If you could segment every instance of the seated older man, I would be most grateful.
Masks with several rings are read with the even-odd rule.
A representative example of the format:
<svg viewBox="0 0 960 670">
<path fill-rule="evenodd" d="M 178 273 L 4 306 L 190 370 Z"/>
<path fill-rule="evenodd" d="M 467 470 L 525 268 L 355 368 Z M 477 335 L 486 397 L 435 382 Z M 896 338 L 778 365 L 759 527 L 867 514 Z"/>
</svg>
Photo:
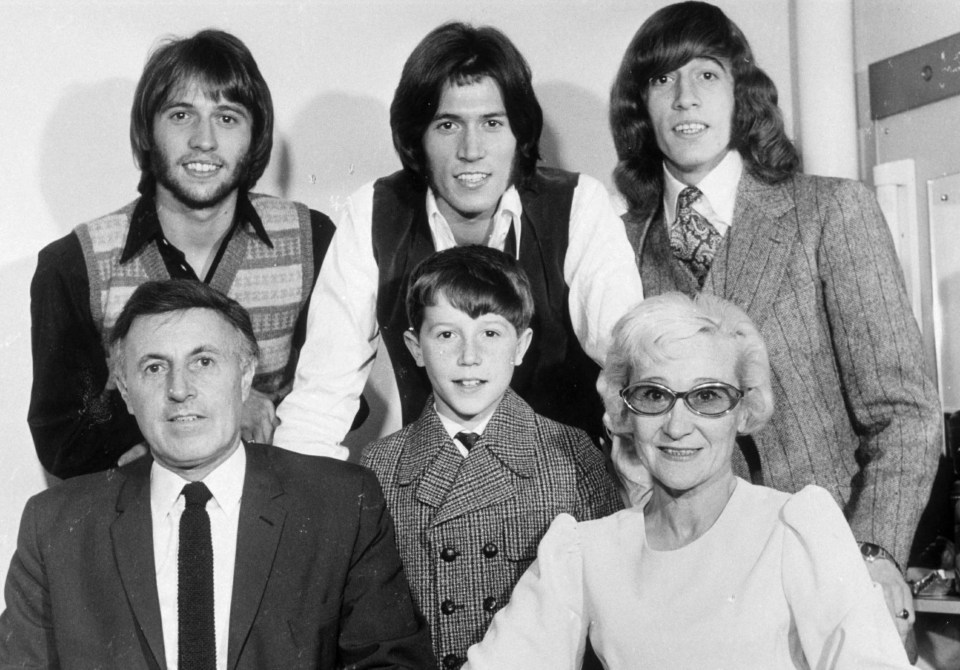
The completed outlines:
<svg viewBox="0 0 960 670">
<path fill-rule="evenodd" d="M 117 386 L 144 434 L 151 455 L 120 468 L 66 481 L 28 500 L 5 589 L 7 610 L 0 616 L 0 667 L 240 669 L 283 668 L 422 668 L 434 665 L 428 630 L 414 608 L 395 544 L 393 525 L 374 475 L 360 467 L 325 458 L 304 456 L 240 440 L 242 406 L 250 391 L 259 352 L 248 314 L 238 303 L 202 283 L 183 280 L 145 283 L 132 294 L 111 336 Z"/>
</svg>

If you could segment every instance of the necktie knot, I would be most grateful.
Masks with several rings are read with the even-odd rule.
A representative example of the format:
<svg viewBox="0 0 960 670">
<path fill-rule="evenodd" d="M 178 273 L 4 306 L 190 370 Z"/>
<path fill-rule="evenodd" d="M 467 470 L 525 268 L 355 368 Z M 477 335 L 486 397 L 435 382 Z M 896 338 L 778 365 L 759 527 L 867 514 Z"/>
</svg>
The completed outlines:
<svg viewBox="0 0 960 670">
<path fill-rule="evenodd" d="M 472 432 L 458 432 L 455 436 L 457 440 L 461 442 L 468 451 L 472 449 L 476 442 L 481 436 Z"/>
<path fill-rule="evenodd" d="M 204 507 L 208 501 L 212 498 L 212 494 L 203 482 L 193 482 L 184 486 L 182 490 L 182 495 L 184 496 L 187 507 L 199 506 Z"/>
<path fill-rule="evenodd" d="M 700 200 L 702 193 L 697 187 L 692 186 L 688 186 L 681 191 L 678 197 L 678 210 L 688 209 L 693 204 Z"/>
</svg>

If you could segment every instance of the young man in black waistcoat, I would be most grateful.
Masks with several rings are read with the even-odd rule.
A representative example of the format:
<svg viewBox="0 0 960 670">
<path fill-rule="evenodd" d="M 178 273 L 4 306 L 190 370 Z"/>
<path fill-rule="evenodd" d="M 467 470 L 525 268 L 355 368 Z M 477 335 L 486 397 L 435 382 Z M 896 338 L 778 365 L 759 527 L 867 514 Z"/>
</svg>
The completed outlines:
<svg viewBox="0 0 960 670">
<path fill-rule="evenodd" d="M 432 252 L 471 243 L 497 248 L 515 257 L 531 281 L 536 309 L 533 344 L 513 378 L 513 388 L 540 414 L 599 435 L 603 410 L 594 386 L 613 323 L 642 297 L 641 284 L 624 230 L 601 183 L 588 176 L 537 166 L 543 115 L 532 86 L 529 65 L 509 39 L 495 28 L 449 23 L 436 28 L 421 41 L 406 62 L 390 110 L 393 140 L 404 169 L 361 188 L 349 198 L 311 301 L 308 329 L 292 392 L 277 410 L 281 421 L 274 444 L 297 451 L 330 453 L 348 432 L 382 335 L 395 372 L 404 425 L 417 418 L 431 389 L 428 380 L 403 344 L 403 334 L 409 327 L 403 303 L 411 270 Z"/>
</svg>

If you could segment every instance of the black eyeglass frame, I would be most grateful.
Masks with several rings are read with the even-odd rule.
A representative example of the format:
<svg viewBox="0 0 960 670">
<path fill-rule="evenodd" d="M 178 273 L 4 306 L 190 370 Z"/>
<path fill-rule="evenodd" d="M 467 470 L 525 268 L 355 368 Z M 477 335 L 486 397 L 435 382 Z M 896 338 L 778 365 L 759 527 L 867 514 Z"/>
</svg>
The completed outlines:
<svg viewBox="0 0 960 670">
<path fill-rule="evenodd" d="M 718 418 L 724 416 L 735 409 L 746 393 L 732 385 L 717 381 L 706 382 L 695 386 L 684 392 L 677 392 L 662 384 L 650 381 L 643 381 L 631 384 L 621 389 L 619 394 L 625 406 L 633 413 L 642 416 L 660 416 L 669 412 L 673 409 L 678 399 L 682 400 L 687 408 L 695 415 L 708 418 Z M 707 388 L 720 388 L 730 393 L 733 399 L 731 406 L 722 412 L 715 414 L 709 414 L 699 411 L 691 405 L 688 399 L 689 395 Z M 652 386 L 664 392 L 671 398 L 669 405 L 663 410 L 655 413 L 642 411 L 632 406 L 627 398 L 629 392 L 634 388 L 639 386 Z"/>
</svg>

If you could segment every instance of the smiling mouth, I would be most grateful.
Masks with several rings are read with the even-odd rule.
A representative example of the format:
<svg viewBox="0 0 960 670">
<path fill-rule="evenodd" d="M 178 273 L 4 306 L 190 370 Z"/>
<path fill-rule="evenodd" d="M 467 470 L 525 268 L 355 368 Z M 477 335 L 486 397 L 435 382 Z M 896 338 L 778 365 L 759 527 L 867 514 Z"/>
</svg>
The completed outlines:
<svg viewBox="0 0 960 670">
<path fill-rule="evenodd" d="M 470 172 L 468 173 L 462 173 L 455 176 L 455 179 L 462 185 L 468 187 L 475 187 L 481 185 L 490 177 L 490 173 L 478 172 Z"/>
<path fill-rule="evenodd" d="M 210 174 L 220 169 L 221 165 L 216 163 L 191 161 L 183 164 L 184 168 L 191 172 L 199 174 Z"/>
<path fill-rule="evenodd" d="M 708 126 L 705 124 L 698 122 L 690 122 L 686 123 L 682 123 L 674 126 L 673 131 L 681 135 L 696 135 L 706 130 Z"/>
<path fill-rule="evenodd" d="M 171 417 L 168 421 L 175 423 L 189 423 L 197 421 L 204 418 L 198 415 L 190 414 L 188 415 L 179 415 Z"/>
<path fill-rule="evenodd" d="M 690 460 L 696 457 L 703 449 L 697 448 L 680 448 L 664 447 L 662 446 L 657 449 L 668 458 L 674 460 Z"/>
<path fill-rule="evenodd" d="M 454 383 L 458 386 L 467 389 L 472 389 L 477 388 L 481 386 L 487 382 L 485 380 L 477 379 L 462 379 L 460 380 L 454 380 Z"/>
</svg>

